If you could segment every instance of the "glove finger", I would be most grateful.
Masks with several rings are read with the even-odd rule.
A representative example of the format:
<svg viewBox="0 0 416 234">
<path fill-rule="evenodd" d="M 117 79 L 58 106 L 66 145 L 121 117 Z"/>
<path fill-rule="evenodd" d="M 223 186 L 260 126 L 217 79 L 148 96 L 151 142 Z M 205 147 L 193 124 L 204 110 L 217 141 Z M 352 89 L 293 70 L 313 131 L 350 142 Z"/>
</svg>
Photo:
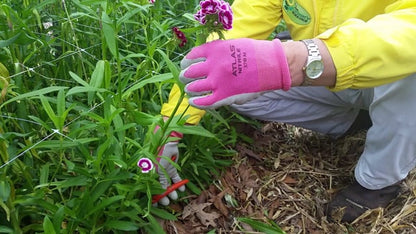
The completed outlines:
<svg viewBox="0 0 416 234">
<path fill-rule="evenodd" d="M 178 190 L 182 192 L 184 192 L 186 188 L 185 189 L 185 185 L 183 185 L 179 187 Z"/>
<path fill-rule="evenodd" d="M 233 104 L 242 104 L 246 102 L 254 99 L 259 96 L 260 96 L 260 93 L 247 93 L 235 95 L 223 98 L 221 96 L 213 94 L 209 95 L 197 97 L 191 97 L 188 101 L 190 105 L 200 109 L 215 109 L 222 106 L 227 106 Z"/>
<path fill-rule="evenodd" d="M 181 62 L 181 69 L 183 69 L 189 66 L 189 61 L 186 60 L 197 60 L 202 58 L 206 58 L 209 53 L 214 49 L 218 43 L 222 43 L 222 41 L 220 40 L 215 40 L 210 42 L 209 42 L 199 46 L 193 48 L 185 57 Z"/>
<path fill-rule="evenodd" d="M 168 194 L 168 197 L 173 200 L 177 200 L 178 199 L 178 195 L 176 191 L 175 190 L 173 191 L 172 192 Z"/>
<path fill-rule="evenodd" d="M 174 166 L 170 164 L 171 165 L 169 165 L 165 168 L 167 173 L 172 180 L 173 183 L 175 183 L 179 181 L 175 181 L 174 178 L 178 178 L 178 176 L 180 180 L 180 178 L 178 174 L 177 170 Z"/>
<path fill-rule="evenodd" d="M 218 107 L 218 105 L 216 105 L 216 100 L 214 96 L 212 95 L 206 95 L 204 96 L 190 97 L 188 101 L 191 106 L 201 109 L 214 109 Z"/>
<path fill-rule="evenodd" d="M 196 63 L 202 62 L 206 61 L 206 58 L 204 57 L 197 58 L 193 59 L 189 59 L 186 57 L 181 60 L 180 65 L 181 69 L 183 70 Z"/>
<path fill-rule="evenodd" d="M 206 62 L 197 62 L 199 63 L 195 63 L 184 69 L 180 72 L 179 77 L 180 81 L 185 84 L 189 83 L 197 79 L 205 79 L 210 69 Z"/>
<path fill-rule="evenodd" d="M 176 168 L 172 167 L 173 168 L 169 170 L 169 174 L 171 178 L 173 183 L 177 183 L 181 181 L 182 181 L 182 179 L 178 173 Z M 186 188 L 185 189 L 185 185 L 183 185 L 178 188 L 179 191 L 184 192 Z"/>
<path fill-rule="evenodd" d="M 161 186 L 163 189 L 167 189 L 167 188 L 170 184 L 163 171 L 161 170 L 158 171 L 159 177 L 159 181 L 161 185 Z"/>
<path fill-rule="evenodd" d="M 212 89 L 211 84 L 207 79 L 203 79 L 201 80 L 197 80 L 190 83 L 185 86 L 185 92 L 190 96 L 200 96 L 212 93 L 213 91 L 213 87 Z"/>
<path fill-rule="evenodd" d="M 173 183 L 177 183 L 181 181 L 182 181 L 182 179 L 178 173 L 177 174 L 177 170 L 176 172 L 171 174 L 171 178 Z"/>
<path fill-rule="evenodd" d="M 164 197 L 159 200 L 159 204 L 164 205 L 162 206 L 166 206 L 170 204 L 170 201 L 168 197 Z"/>
</svg>

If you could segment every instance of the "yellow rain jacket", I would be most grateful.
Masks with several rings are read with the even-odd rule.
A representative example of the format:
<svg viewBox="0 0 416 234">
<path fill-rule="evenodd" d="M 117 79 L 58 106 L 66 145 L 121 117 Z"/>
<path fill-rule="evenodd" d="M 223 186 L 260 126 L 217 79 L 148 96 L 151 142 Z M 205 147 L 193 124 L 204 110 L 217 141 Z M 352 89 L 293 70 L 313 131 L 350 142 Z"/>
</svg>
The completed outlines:
<svg viewBox="0 0 416 234">
<path fill-rule="evenodd" d="M 309 38 L 320 38 L 327 46 L 335 64 L 337 72 L 337 81 L 335 87 L 330 90 L 337 91 L 349 88 L 362 88 L 373 87 L 404 78 L 416 72 L 416 0 L 328 0 L 235 0 L 232 6 L 234 18 L 233 29 L 224 33 L 227 39 L 246 37 L 257 39 L 266 39 L 283 18 L 294 41 Z M 168 117 L 176 104 L 180 93 L 179 89 L 175 86 L 170 93 L 169 101 L 163 105 L 161 113 Z M 198 123 L 205 112 L 190 106 L 186 113 L 190 115 L 188 123 L 194 124 Z M 179 108 L 182 113 L 189 104 L 185 99 Z"/>
</svg>

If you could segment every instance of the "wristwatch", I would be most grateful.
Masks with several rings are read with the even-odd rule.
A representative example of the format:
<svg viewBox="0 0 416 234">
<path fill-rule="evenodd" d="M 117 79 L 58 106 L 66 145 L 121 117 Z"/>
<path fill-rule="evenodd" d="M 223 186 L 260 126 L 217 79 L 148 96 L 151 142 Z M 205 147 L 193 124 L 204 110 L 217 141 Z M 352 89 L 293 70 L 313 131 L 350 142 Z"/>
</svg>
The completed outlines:
<svg viewBox="0 0 416 234">
<path fill-rule="evenodd" d="M 324 70 L 324 66 L 322 60 L 318 47 L 312 39 L 308 39 L 306 40 L 302 40 L 302 42 L 306 45 L 308 52 L 308 57 L 305 65 L 303 68 L 303 70 L 305 74 L 304 80 L 302 84 L 302 86 L 309 85 L 311 85 L 315 79 L 319 78 L 322 74 Z"/>
</svg>

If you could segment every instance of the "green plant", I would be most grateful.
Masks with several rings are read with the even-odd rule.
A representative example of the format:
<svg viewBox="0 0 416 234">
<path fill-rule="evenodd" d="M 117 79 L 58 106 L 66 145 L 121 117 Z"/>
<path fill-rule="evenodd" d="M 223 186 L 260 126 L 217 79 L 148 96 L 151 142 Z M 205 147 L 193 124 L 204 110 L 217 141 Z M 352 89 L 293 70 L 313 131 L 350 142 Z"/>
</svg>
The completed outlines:
<svg viewBox="0 0 416 234">
<path fill-rule="evenodd" d="M 141 174 L 135 165 L 140 157 L 154 158 L 158 147 L 166 142 L 170 130 L 178 130 L 188 134 L 181 146 L 184 156 L 176 166 L 190 180 L 191 191 L 197 193 L 225 166 L 230 164 L 233 151 L 227 146 L 235 143 L 236 135 L 219 114 L 214 120 L 206 117 L 204 127 L 191 128 L 184 125 L 186 116 L 171 117 L 165 124 L 159 113 L 162 104 L 166 101 L 170 88 L 179 74 L 178 64 L 184 53 L 193 45 L 192 40 L 183 48 L 179 48 L 171 32 L 171 27 L 190 24 L 184 13 L 194 11 L 199 1 L 187 1 L 159 0 L 153 5 L 146 0 L 117 1 L 103 0 L 82 1 L 50 0 L 43 1 L 23 0 L 19 1 L 5 0 L 0 5 L 0 53 L 2 89 L 0 112 L 0 232 L 19 233 L 33 232 L 62 233 L 112 232 L 119 233 L 143 231 L 150 233 L 164 232 L 154 217 L 175 220 L 176 216 L 163 209 L 152 207 L 151 196 L 163 192 L 155 173 Z M 154 125 L 161 125 L 163 131 L 153 135 Z"/>
<path fill-rule="evenodd" d="M 266 234 L 285 234 L 285 232 L 275 223 L 271 220 L 270 221 L 269 219 L 267 224 L 263 222 L 259 221 L 249 218 L 243 217 L 237 218 L 238 221 L 245 223 L 249 225 L 257 231 L 259 231 Z"/>
</svg>

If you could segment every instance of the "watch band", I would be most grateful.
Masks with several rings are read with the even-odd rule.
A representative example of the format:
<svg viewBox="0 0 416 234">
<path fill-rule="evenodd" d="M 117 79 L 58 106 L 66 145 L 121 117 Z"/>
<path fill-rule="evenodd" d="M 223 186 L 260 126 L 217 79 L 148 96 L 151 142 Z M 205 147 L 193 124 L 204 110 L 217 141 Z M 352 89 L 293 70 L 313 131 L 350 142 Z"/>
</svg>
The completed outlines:
<svg viewBox="0 0 416 234">
<path fill-rule="evenodd" d="M 308 59 L 307 64 L 309 63 L 311 58 L 321 58 L 321 57 L 320 53 L 319 48 L 312 39 L 305 39 L 307 40 L 302 40 L 302 41 L 306 46 L 308 50 Z"/>
<path fill-rule="evenodd" d="M 306 63 L 303 69 L 305 73 L 304 76 L 304 80 L 302 84 L 300 85 L 304 86 L 308 86 L 311 85 L 316 78 L 312 78 L 308 76 L 306 71 L 307 67 L 312 61 L 321 60 L 321 56 L 320 53 L 319 48 L 312 39 L 301 40 L 306 46 L 308 51 L 308 55 Z"/>
</svg>

